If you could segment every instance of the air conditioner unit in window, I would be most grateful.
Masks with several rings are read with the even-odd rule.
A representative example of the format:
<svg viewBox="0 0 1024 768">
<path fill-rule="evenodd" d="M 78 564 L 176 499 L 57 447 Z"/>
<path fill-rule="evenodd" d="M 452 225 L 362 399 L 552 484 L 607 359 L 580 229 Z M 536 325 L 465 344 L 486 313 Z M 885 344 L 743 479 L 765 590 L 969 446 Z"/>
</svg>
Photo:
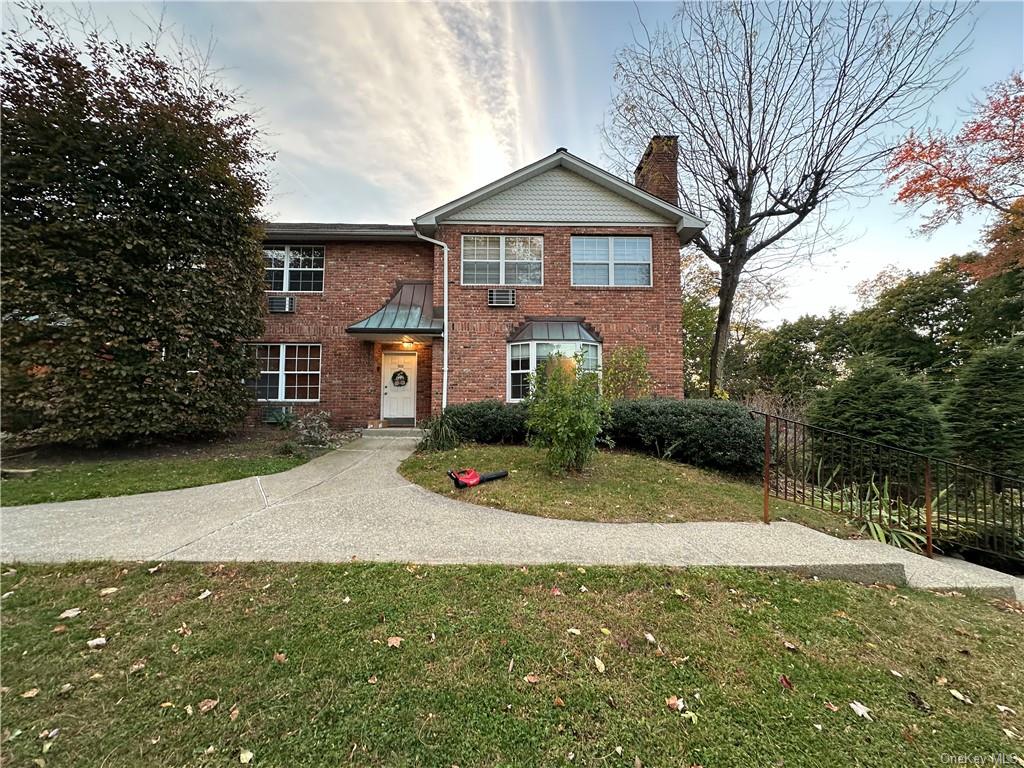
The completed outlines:
<svg viewBox="0 0 1024 768">
<path fill-rule="evenodd" d="M 273 296 L 268 298 L 268 308 L 270 313 L 294 313 L 296 310 L 296 298 L 291 296 Z"/>
<path fill-rule="evenodd" d="M 516 293 L 515 289 L 505 288 L 492 288 L 488 290 L 488 306 L 497 307 L 514 307 L 516 304 Z"/>
<path fill-rule="evenodd" d="M 294 410 L 292 406 L 268 406 L 263 408 L 263 423 L 286 424 L 290 418 L 294 415 Z"/>
</svg>

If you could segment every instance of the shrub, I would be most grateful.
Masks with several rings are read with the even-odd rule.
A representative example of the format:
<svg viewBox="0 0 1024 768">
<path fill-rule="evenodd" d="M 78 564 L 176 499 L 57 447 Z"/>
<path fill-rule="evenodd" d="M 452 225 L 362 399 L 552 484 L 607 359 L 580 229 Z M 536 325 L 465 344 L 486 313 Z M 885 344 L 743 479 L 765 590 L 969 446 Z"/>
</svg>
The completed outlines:
<svg viewBox="0 0 1024 768">
<path fill-rule="evenodd" d="M 507 404 L 497 400 L 485 400 L 477 402 L 448 406 L 445 415 L 458 440 L 488 444 L 504 443 L 509 444 L 520 444 L 526 442 L 527 432 L 527 406 L 522 403 Z"/>
<path fill-rule="evenodd" d="M 528 402 L 528 422 L 531 443 L 548 448 L 547 459 L 549 469 L 554 472 L 581 471 L 596 453 L 596 440 L 607 420 L 608 410 L 606 401 L 602 398 L 597 373 L 582 369 L 582 354 L 569 366 L 566 359 L 558 355 L 549 359 L 544 374 L 536 378 L 533 392 Z"/>
<path fill-rule="evenodd" d="M 815 398 L 808 409 L 808 419 L 812 425 L 933 456 L 942 456 L 945 452 L 945 442 L 942 422 L 938 410 L 930 401 L 926 387 L 921 381 L 909 377 L 892 367 L 869 358 L 855 364 L 849 376 Z"/>
<path fill-rule="evenodd" d="M 418 446 L 418 450 L 425 451 L 447 451 L 456 448 L 460 443 L 460 439 L 453 424 L 452 407 L 450 407 L 444 412 L 431 417 L 424 426 L 424 436 Z"/>
<path fill-rule="evenodd" d="M 295 426 L 299 444 L 305 446 L 323 447 L 331 443 L 333 434 L 329 423 L 330 413 L 322 410 L 305 414 L 295 422 Z"/>
<path fill-rule="evenodd" d="M 616 445 L 699 466 L 739 473 L 751 472 L 761 467 L 763 456 L 763 427 L 739 404 L 720 400 L 696 399 L 683 400 L 651 398 L 632 401 L 621 400 L 613 403 L 611 413 L 611 436 Z"/>
<path fill-rule="evenodd" d="M 635 399 L 649 397 L 652 391 L 653 381 L 648 369 L 649 359 L 646 349 L 640 345 L 614 348 L 603 360 L 602 389 L 604 396 L 610 401 L 622 399 Z"/>
<path fill-rule="evenodd" d="M 1012 343 L 978 352 L 963 368 L 944 406 L 953 441 L 954 450 L 965 462 L 996 472 L 1024 478 L 1024 338 Z"/>
</svg>

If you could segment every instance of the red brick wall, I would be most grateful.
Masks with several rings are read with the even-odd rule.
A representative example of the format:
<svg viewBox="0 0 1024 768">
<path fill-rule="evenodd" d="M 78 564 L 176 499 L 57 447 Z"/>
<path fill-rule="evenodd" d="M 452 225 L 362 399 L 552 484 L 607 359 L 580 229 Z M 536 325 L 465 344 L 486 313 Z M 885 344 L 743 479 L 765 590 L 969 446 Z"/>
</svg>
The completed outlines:
<svg viewBox="0 0 1024 768">
<path fill-rule="evenodd" d="M 449 243 L 449 404 L 492 398 L 506 399 L 506 337 L 529 316 L 581 316 L 601 334 L 605 356 L 619 345 L 641 345 L 647 349 L 657 395 L 683 397 L 683 353 L 680 314 L 680 266 L 678 237 L 672 227 L 552 227 L 449 225 L 440 226 L 435 237 Z M 461 234 L 534 234 L 544 236 L 544 287 L 518 287 L 516 308 L 488 308 L 486 286 L 461 286 Z M 590 234 L 651 235 L 653 288 L 615 288 L 571 287 L 570 236 Z M 436 410 L 441 404 L 441 342 L 435 342 L 433 389 L 433 405 Z M 434 268 L 434 305 L 442 306 L 442 261 L 439 247 Z"/>
<path fill-rule="evenodd" d="M 299 414 L 312 410 L 328 410 L 336 427 L 363 427 L 380 416 L 380 366 L 382 345 L 362 340 L 344 329 L 380 308 L 393 294 L 397 281 L 432 280 L 433 247 L 426 243 L 339 242 L 326 244 L 323 294 L 297 293 L 297 313 L 268 315 L 263 342 L 319 343 L 322 347 L 320 403 L 295 405 Z M 431 410 L 431 351 L 429 345 L 414 345 L 419 354 L 417 384 L 417 416 L 424 419 Z"/>
<path fill-rule="evenodd" d="M 655 136 L 651 140 L 635 172 L 635 185 L 656 196 L 674 205 L 679 204 L 678 181 L 678 136 Z"/>
</svg>

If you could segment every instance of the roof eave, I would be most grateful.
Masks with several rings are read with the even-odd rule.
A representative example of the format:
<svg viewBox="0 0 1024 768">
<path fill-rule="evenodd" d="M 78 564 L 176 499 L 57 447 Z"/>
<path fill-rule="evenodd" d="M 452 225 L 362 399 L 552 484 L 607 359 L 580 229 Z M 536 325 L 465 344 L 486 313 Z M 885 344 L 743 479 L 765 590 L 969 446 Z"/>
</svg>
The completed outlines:
<svg viewBox="0 0 1024 768">
<path fill-rule="evenodd" d="M 268 225 L 264 230 L 264 240 L 268 242 L 303 241 L 311 242 L 364 241 L 390 241 L 415 242 L 419 240 L 412 228 L 408 231 L 378 230 L 364 230 L 355 232 L 350 230 L 312 229 L 278 229 Z"/>
</svg>

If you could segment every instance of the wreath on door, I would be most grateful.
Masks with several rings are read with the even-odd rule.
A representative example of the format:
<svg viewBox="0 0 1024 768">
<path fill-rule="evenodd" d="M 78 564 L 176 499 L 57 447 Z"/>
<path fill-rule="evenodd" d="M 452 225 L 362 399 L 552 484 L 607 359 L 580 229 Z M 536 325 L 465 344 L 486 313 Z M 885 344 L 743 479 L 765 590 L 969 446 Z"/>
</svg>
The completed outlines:
<svg viewBox="0 0 1024 768">
<path fill-rule="evenodd" d="M 391 383 L 396 387 L 405 387 L 408 383 L 408 375 L 403 371 L 399 370 L 394 372 L 391 378 Z"/>
</svg>

